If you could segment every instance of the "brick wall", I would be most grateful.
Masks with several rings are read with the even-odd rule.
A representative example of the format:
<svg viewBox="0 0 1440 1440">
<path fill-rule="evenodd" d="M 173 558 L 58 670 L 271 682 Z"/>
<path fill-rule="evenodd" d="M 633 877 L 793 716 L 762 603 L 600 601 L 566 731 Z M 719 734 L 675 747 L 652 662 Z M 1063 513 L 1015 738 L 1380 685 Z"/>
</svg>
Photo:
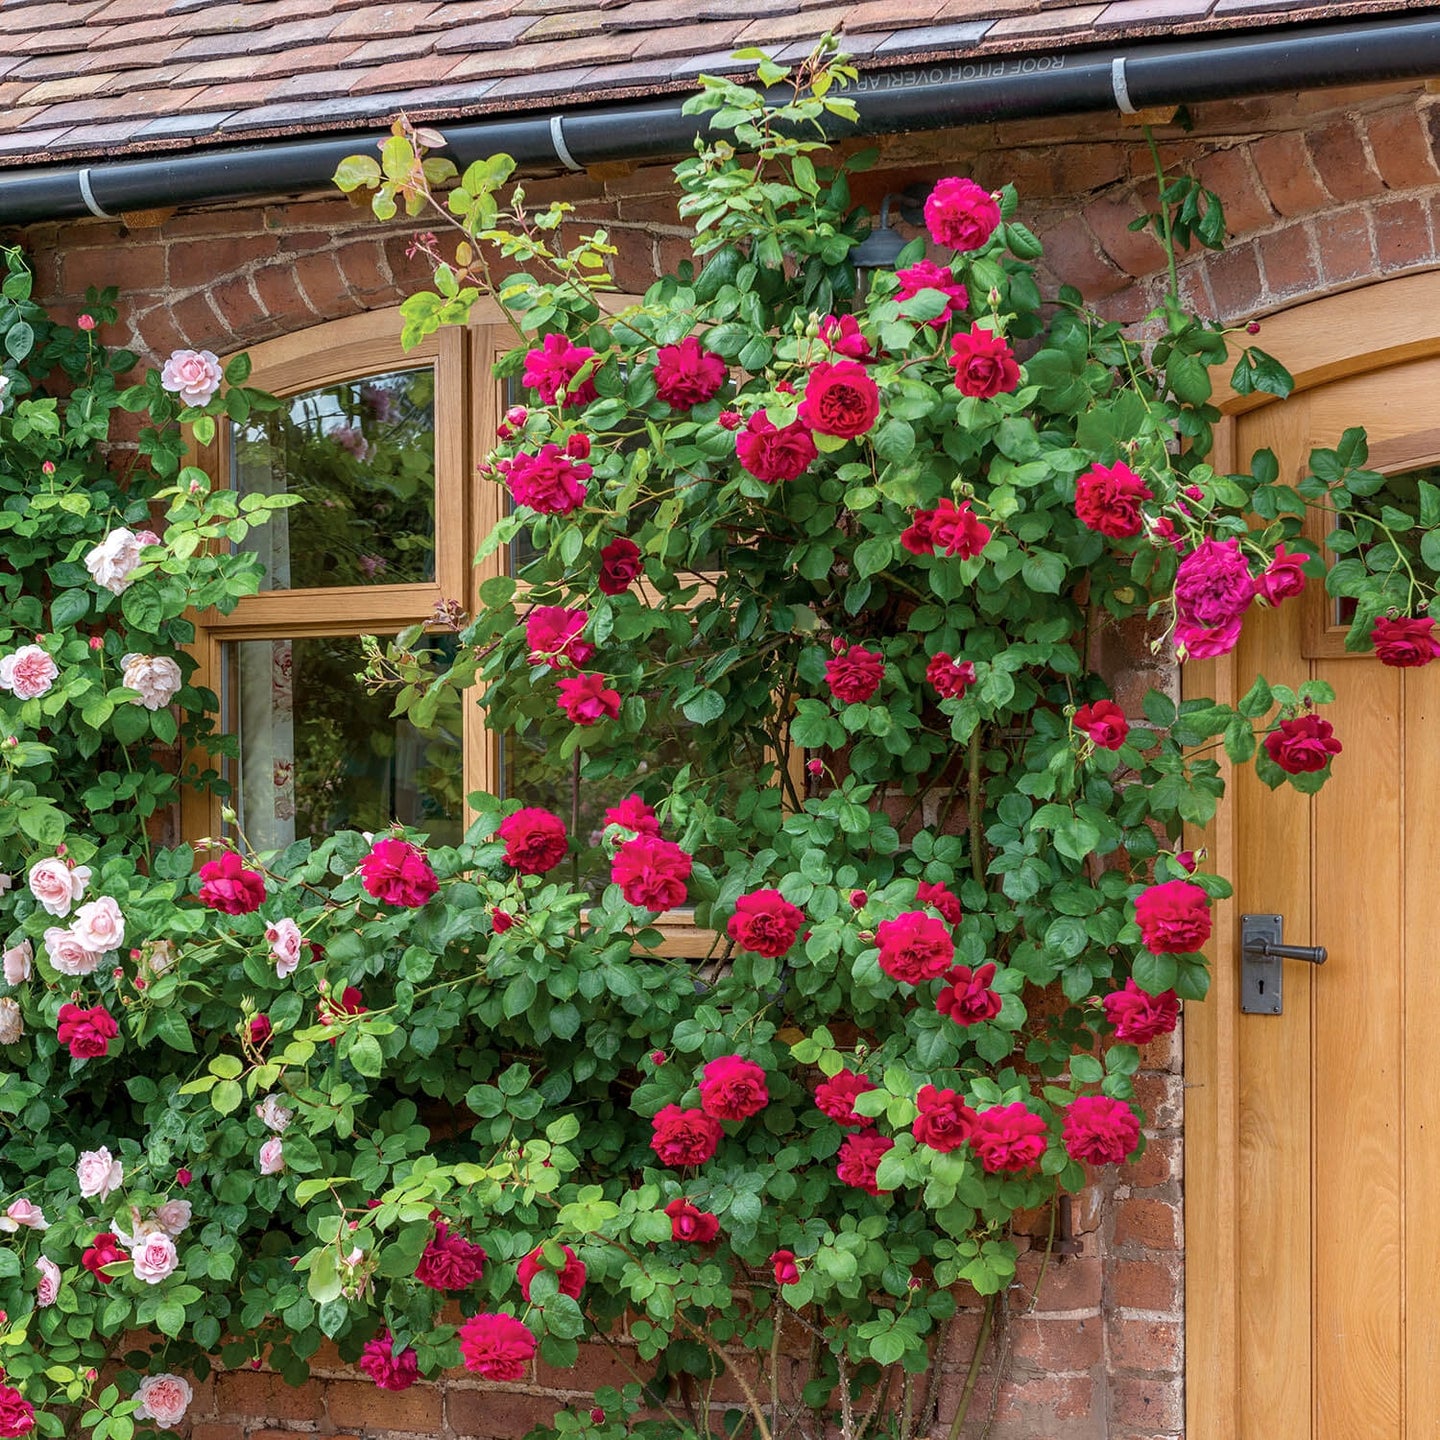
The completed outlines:
<svg viewBox="0 0 1440 1440">
<path fill-rule="evenodd" d="M 1167 165 L 1187 165 L 1224 198 L 1234 237 L 1225 255 L 1193 257 L 1181 267 L 1185 297 L 1205 314 L 1242 321 L 1324 293 L 1440 263 L 1440 171 L 1436 165 L 1437 101 L 1424 90 L 1399 85 L 1197 106 L 1189 135 L 1172 126 L 1159 132 Z M 965 1440 L 1174 1440 L 1183 1429 L 1181 1058 L 1177 1038 L 1151 1048 L 1137 1086 L 1150 1118 L 1149 1147 L 1140 1162 L 1100 1177 L 1075 1208 L 1076 1254 L 1052 1258 L 1037 1296 L 1038 1249 L 1026 1254 L 977 1395 Z M 362 309 L 393 305 L 425 278 L 400 227 L 382 228 L 341 198 L 314 197 L 281 204 L 195 211 L 149 226 L 92 221 L 33 227 L 25 237 L 46 299 L 76 308 L 87 284 L 118 284 L 124 293 L 122 319 L 107 338 L 159 357 L 180 344 L 225 351 Z M 874 206 L 881 194 L 946 173 L 970 173 L 991 186 L 1013 179 L 1022 193 L 1022 215 L 1046 242 L 1046 279 L 1063 276 L 1118 319 L 1140 319 L 1164 290 L 1162 255 L 1153 241 L 1126 228 L 1153 195 L 1149 152 L 1139 132 L 1105 117 L 1027 122 L 882 140 L 879 166 L 858 179 L 857 196 Z M 411 1435 L 511 1440 L 564 1405 L 587 1403 L 587 1385 L 625 1379 L 613 1353 L 594 1346 L 574 1372 L 537 1371 L 526 1384 L 500 1388 L 457 1376 L 392 1397 L 358 1380 L 332 1359 L 302 1391 L 291 1391 L 265 1371 L 221 1375 L 199 1389 L 192 1440 L 291 1440 L 297 1431 L 380 1440 Z M 580 219 L 604 222 L 620 250 L 614 271 L 621 288 L 639 290 L 683 252 L 669 170 L 613 167 L 527 187 L 537 202 L 559 195 L 576 203 Z M 1140 636 L 1111 634 L 1101 658 L 1123 702 L 1131 703 L 1160 676 Z M 940 1370 L 941 1419 L 947 1419 L 963 1386 L 979 1314 L 964 1311 Z"/>
</svg>

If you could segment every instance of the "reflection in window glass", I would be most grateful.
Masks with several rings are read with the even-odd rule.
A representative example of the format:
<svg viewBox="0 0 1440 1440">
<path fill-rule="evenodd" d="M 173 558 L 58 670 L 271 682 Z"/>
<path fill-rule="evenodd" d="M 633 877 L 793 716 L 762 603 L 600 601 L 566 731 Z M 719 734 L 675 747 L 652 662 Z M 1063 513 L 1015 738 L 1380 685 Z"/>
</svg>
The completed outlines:
<svg viewBox="0 0 1440 1440">
<path fill-rule="evenodd" d="M 298 494 L 307 503 L 276 513 L 270 523 L 251 532 L 243 546 L 258 553 L 265 567 L 264 588 L 274 590 L 418 582 L 434 579 L 434 373 L 429 368 L 394 372 L 304 392 L 249 426 L 232 429 L 232 475 L 241 494 Z"/>
<path fill-rule="evenodd" d="M 1394 537 L 1396 544 L 1412 565 L 1420 560 L 1420 530 L 1414 528 L 1421 520 L 1421 481 L 1430 489 L 1430 503 L 1435 501 L 1434 489 L 1440 488 L 1440 466 L 1431 466 L 1387 476 L 1382 487 L 1371 495 L 1357 498 L 1352 507 L 1353 513 L 1369 517 L 1384 524 Z M 1350 626 L 1357 612 L 1357 602 L 1352 596 L 1331 597 L 1333 612 L 1332 624 Z M 1362 554 L 1388 542 L 1385 532 L 1377 530 L 1373 540 L 1359 549 Z M 1399 563 L 1392 554 L 1388 563 L 1392 566 Z M 1372 564 L 1379 560 L 1379 556 L 1371 556 Z"/>
<path fill-rule="evenodd" d="M 390 714 L 394 697 L 388 692 L 371 695 L 355 677 L 365 665 L 357 636 L 273 639 L 226 644 L 227 709 L 239 738 L 240 759 L 236 803 L 242 830 L 257 850 L 278 849 L 300 838 L 323 839 L 340 828 L 381 832 L 395 820 L 428 833 L 433 844 L 457 844 L 463 830 L 461 702 L 457 695 L 425 732 Z M 435 636 L 426 642 L 437 649 L 454 648 L 453 638 Z"/>
</svg>

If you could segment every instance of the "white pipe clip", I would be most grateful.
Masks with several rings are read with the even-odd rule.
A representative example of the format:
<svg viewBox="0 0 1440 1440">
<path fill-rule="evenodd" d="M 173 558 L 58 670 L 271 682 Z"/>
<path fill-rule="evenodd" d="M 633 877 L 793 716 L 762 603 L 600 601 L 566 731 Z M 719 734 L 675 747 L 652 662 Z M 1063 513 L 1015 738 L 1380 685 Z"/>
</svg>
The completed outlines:
<svg viewBox="0 0 1440 1440">
<path fill-rule="evenodd" d="M 585 167 L 577 163 L 567 146 L 563 134 L 563 118 L 559 113 L 550 118 L 549 125 L 551 140 L 556 153 L 561 162 L 572 172 L 582 171 Z"/>
<path fill-rule="evenodd" d="M 111 219 L 118 218 L 103 209 L 98 203 L 94 195 L 90 182 L 90 168 L 79 169 L 77 177 L 81 198 L 92 215 L 98 218 Z"/>
<path fill-rule="evenodd" d="M 1129 94 L 1126 73 L 1126 58 L 1120 57 L 1112 60 L 1111 71 L 1112 92 L 1117 107 L 1121 113 L 1129 115 L 1138 114 L 1137 109 L 1132 102 Z"/>
</svg>

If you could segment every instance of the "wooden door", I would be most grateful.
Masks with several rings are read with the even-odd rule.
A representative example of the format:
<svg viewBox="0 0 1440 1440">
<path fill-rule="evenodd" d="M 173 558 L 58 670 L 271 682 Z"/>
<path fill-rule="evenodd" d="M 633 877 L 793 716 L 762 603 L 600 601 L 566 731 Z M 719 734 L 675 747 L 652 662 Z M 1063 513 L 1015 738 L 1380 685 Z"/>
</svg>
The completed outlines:
<svg viewBox="0 0 1440 1440">
<path fill-rule="evenodd" d="M 1187 1269 L 1199 1288 L 1189 1316 L 1198 1363 L 1190 1373 L 1190 1435 L 1248 1440 L 1417 1440 L 1440 1436 L 1440 1044 L 1433 1029 L 1440 1020 L 1440 664 L 1403 672 L 1345 652 L 1335 602 L 1315 592 L 1248 620 L 1232 664 L 1185 678 L 1188 693 L 1212 693 L 1194 680 L 1245 690 L 1256 673 L 1293 685 L 1311 677 L 1331 682 L 1337 701 L 1323 710 L 1344 745 L 1329 783 L 1312 799 L 1285 788 L 1270 793 L 1245 766 L 1232 775 L 1228 818 L 1210 837 L 1219 867 L 1235 881 L 1213 1001 L 1199 1044 L 1197 1126 L 1229 1143 L 1205 1154 L 1195 1135 L 1187 1146 L 1187 1177 L 1198 1208 L 1190 1229 Z M 1368 428 L 1373 468 L 1398 474 L 1440 463 L 1440 360 L 1423 358 L 1316 385 L 1288 401 L 1238 417 L 1232 434 L 1237 462 L 1264 446 L 1276 452 L 1283 477 L 1299 478 L 1312 445 L 1332 446 L 1351 424 Z M 1285 961 L 1283 1015 L 1239 1014 L 1236 929 L 1241 912 L 1282 913 L 1286 942 L 1327 946 L 1325 966 Z M 1196 1325 L 1229 1326 L 1233 1343 L 1225 1354 Z"/>
</svg>

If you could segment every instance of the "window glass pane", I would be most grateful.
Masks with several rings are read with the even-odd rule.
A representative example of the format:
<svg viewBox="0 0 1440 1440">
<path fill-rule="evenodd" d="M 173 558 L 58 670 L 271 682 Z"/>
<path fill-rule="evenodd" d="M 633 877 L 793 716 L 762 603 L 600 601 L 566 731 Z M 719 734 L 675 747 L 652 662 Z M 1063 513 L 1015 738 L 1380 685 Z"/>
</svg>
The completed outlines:
<svg viewBox="0 0 1440 1440">
<path fill-rule="evenodd" d="M 393 696 L 387 691 L 372 696 L 355 677 L 365 666 L 360 639 L 348 636 L 267 639 L 226 644 L 226 707 L 241 750 L 235 807 L 248 840 L 258 850 L 278 849 L 301 837 L 319 840 L 340 829 L 382 831 L 395 820 L 428 833 L 434 844 L 456 844 L 463 833 L 461 698 L 452 697 L 431 728 L 420 732 L 406 720 L 392 718 Z M 454 637 L 434 636 L 424 641 L 450 659 Z"/>
<path fill-rule="evenodd" d="M 434 371 L 426 368 L 393 372 L 313 390 L 288 398 L 280 409 L 257 417 L 253 425 L 232 428 L 232 476 L 241 494 L 297 494 L 305 503 L 277 513 L 270 523 L 251 532 L 242 546 L 260 555 L 266 571 L 263 588 L 274 590 L 432 581 L 435 572 Z"/>
<path fill-rule="evenodd" d="M 1385 531 L 1377 527 L 1369 542 L 1358 547 L 1358 553 L 1366 556 L 1370 565 L 1383 571 L 1420 561 L 1420 530 L 1411 528 L 1421 522 L 1422 504 L 1421 481 L 1430 489 L 1429 503 L 1424 506 L 1427 514 L 1435 500 L 1434 488 L 1440 488 L 1440 466 L 1430 466 L 1387 476 L 1383 486 L 1372 495 L 1356 498 L 1351 513 L 1368 517 L 1385 526 Z M 1332 624 L 1349 626 L 1356 617 L 1357 605 L 1354 597 L 1331 597 Z"/>
</svg>

